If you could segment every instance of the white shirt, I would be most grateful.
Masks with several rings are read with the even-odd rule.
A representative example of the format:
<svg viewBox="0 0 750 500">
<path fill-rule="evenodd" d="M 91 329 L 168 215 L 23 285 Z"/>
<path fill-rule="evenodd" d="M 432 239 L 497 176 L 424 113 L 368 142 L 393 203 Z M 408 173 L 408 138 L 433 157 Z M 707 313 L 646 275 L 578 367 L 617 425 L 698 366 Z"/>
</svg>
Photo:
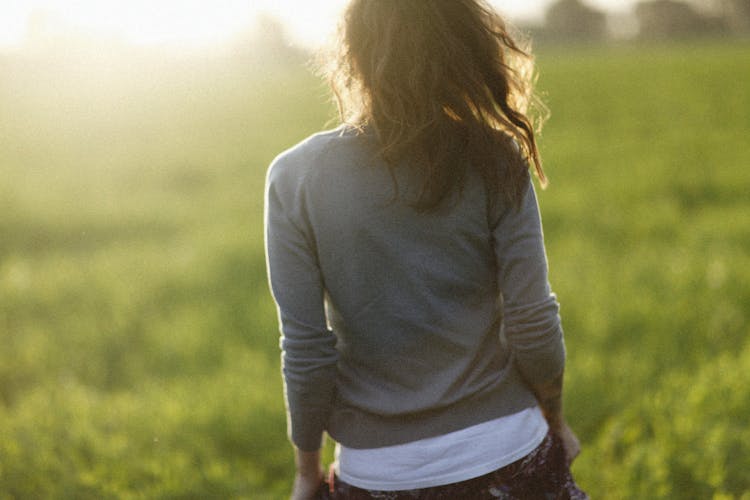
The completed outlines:
<svg viewBox="0 0 750 500">
<path fill-rule="evenodd" d="M 420 489 L 454 483 L 478 477 L 510 464 L 524 457 L 540 445 L 548 431 L 548 426 L 539 408 L 534 406 L 516 413 L 443 435 L 397 445 L 371 449 L 352 449 L 337 444 L 335 470 L 340 479 L 351 485 L 368 490 L 387 491 Z"/>
</svg>

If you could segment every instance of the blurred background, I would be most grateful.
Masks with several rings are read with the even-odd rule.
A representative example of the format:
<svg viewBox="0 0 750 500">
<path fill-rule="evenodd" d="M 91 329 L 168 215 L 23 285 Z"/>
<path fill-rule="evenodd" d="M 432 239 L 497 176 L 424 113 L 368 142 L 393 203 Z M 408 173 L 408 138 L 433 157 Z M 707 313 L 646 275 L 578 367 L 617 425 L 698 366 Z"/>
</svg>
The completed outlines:
<svg viewBox="0 0 750 500">
<path fill-rule="evenodd" d="M 0 499 L 75 498 L 286 498 L 293 473 L 291 449 L 286 441 L 275 311 L 266 285 L 262 224 L 264 173 L 273 156 L 315 131 L 337 123 L 327 87 L 311 70 L 312 53 L 328 39 L 344 1 L 8 0 L 0 9 Z M 750 0 L 654 1 L 494 1 L 494 5 L 535 41 L 540 93 L 552 112 L 540 141 L 551 186 L 540 195 L 553 284 L 560 298 L 569 354 L 566 412 L 585 445 L 573 472 L 592 498 L 750 499 L 750 385 L 749 317 L 750 313 Z"/>
</svg>

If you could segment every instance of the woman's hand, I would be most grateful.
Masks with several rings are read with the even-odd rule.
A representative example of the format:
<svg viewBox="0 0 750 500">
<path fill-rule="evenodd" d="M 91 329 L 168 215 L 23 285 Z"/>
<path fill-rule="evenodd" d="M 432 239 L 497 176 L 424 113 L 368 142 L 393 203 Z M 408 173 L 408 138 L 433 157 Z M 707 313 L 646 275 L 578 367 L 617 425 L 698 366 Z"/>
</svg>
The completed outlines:
<svg viewBox="0 0 750 500">
<path fill-rule="evenodd" d="M 314 500 L 323 480 L 323 473 L 321 464 L 320 451 L 307 452 L 295 449 L 295 459 L 297 471 L 295 477 L 293 489 L 290 500 Z"/>
<path fill-rule="evenodd" d="M 537 397 L 540 407 L 551 430 L 561 441 L 565 454 L 566 463 L 569 466 L 580 453 L 581 449 L 580 443 L 577 437 L 565 420 L 562 407 L 563 373 L 556 378 L 546 383 L 529 384 Z"/>
<path fill-rule="evenodd" d="M 565 457 L 567 465 L 570 466 L 576 457 L 580 454 L 581 448 L 580 442 L 576 435 L 566 422 L 562 421 L 553 431 L 561 441 L 565 453 Z"/>
<path fill-rule="evenodd" d="M 290 500 L 315 500 L 323 479 L 322 471 L 318 476 L 303 476 L 298 473 L 295 477 L 294 485 Z"/>
</svg>

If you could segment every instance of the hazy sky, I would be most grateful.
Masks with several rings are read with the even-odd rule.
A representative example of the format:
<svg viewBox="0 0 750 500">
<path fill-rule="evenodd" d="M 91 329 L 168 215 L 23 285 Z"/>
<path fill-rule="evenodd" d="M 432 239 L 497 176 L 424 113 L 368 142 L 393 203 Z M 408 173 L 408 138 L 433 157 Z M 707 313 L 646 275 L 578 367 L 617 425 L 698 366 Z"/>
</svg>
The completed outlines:
<svg viewBox="0 0 750 500">
<path fill-rule="evenodd" d="M 135 43 L 171 43 L 183 45 L 205 45 L 219 42 L 252 25 L 255 13 L 265 11 L 282 20 L 288 27 L 290 35 L 299 43 L 316 43 L 325 37 L 335 23 L 338 13 L 348 0 L 0 0 L 0 46 L 11 46 L 19 44 L 25 39 L 29 16 L 33 12 L 45 12 L 44 16 L 52 27 L 63 23 L 84 31 L 120 37 Z M 512 18 L 519 19 L 540 18 L 544 10 L 553 0 L 490 0 L 500 11 Z M 584 0 L 593 6 L 621 11 L 627 10 L 636 0 Z"/>
</svg>

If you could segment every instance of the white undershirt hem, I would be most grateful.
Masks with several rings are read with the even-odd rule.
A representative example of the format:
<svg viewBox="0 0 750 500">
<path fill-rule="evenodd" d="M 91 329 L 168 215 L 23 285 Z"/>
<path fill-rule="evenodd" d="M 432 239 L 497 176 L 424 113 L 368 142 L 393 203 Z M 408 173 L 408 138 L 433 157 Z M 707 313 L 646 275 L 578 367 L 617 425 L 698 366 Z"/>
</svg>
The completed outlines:
<svg viewBox="0 0 750 500">
<path fill-rule="evenodd" d="M 508 465 L 524 457 L 540 445 L 548 431 L 548 426 L 539 408 L 534 406 L 516 413 L 443 435 L 398 445 L 372 449 L 351 449 L 337 444 L 335 470 L 340 479 L 349 484 L 366 490 L 388 491 L 422 489 L 454 483 L 478 477 Z"/>
</svg>

